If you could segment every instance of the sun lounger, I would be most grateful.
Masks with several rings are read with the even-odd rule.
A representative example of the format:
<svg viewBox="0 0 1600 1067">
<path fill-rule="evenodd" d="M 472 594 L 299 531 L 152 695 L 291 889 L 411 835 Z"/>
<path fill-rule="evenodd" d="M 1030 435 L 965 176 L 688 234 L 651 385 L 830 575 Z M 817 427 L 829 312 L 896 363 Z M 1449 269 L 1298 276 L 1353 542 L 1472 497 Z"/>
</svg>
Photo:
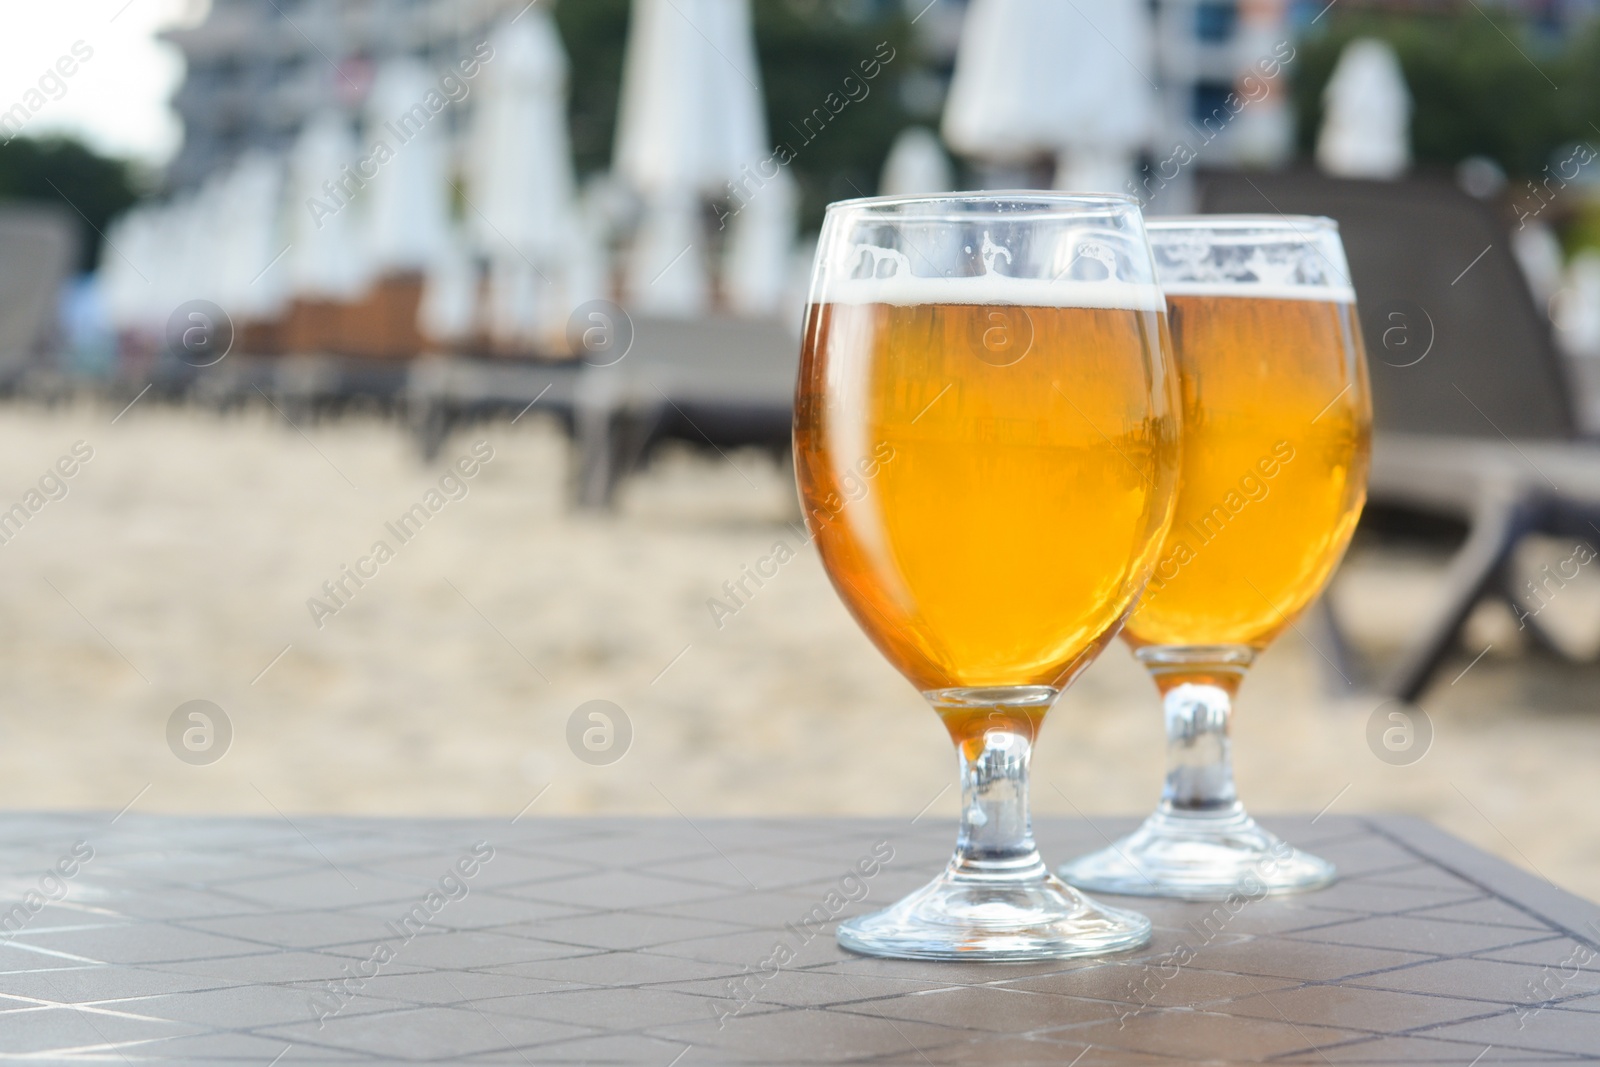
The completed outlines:
<svg viewBox="0 0 1600 1067">
<path fill-rule="evenodd" d="M 542 410 L 560 417 L 573 439 L 572 495 L 577 505 L 590 508 L 609 508 L 622 481 L 663 441 L 675 438 L 718 451 L 751 445 L 786 453 L 790 443 L 793 392 L 798 361 L 798 339 L 775 323 L 718 318 L 687 321 L 642 318 L 632 321 L 633 341 L 624 354 L 602 367 L 578 361 L 565 365 L 498 365 L 491 361 L 421 361 L 413 367 L 407 406 L 426 455 L 435 452 L 453 426 L 470 420 Z"/>
<path fill-rule="evenodd" d="M 1449 566 L 1445 595 L 1430 624 L 1381 687 L 1406 701 L 1418 699 L 1451 651 L 1471 610 L 1486 596 L 1500 596 L 1525 615 L 1511 588 L 1510 559 L 1522 537 L 1536 533 L 1600 542 L 1600 447 L 1578 438 L 1573 392 L 1551 338 L 1547 318 L 1535 304 L 1510 249 L 1510 233 L 1490 208 L 1442 180 L 1383 182 L 1340 180 L 1306 172 L 1214 174 L 1201 177 L 1201 205 L 1208 212 L 1328 215 L 1339 221 L 1358 297 L 1372 380 L 1376 429 L 1370 497 L 1373 506 L 1460 521 L 1470 532 Z"/>
<path fill-rule="evenodd" d="M 9 382 L 48 344 L 54 340 L 62 285 L 73 265 L 77 239 L 75 220 L 49 206 L 31 205 L 0 207 L 0 371 Z"/>
</svg>

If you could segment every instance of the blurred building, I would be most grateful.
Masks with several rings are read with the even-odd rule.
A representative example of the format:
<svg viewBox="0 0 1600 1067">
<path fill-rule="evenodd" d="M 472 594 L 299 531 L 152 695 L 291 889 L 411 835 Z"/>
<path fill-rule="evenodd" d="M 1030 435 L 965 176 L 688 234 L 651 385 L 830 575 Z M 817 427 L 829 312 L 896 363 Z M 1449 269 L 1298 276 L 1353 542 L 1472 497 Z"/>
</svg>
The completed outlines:
<svg viewBox="0 0 1600 1067">
<path fill-rule="evenodd" d="M 1293 149 L 1293 132 L 1286 91 L 1277 77 L 1292 70 L 1296 31 L 1291 0 L 1160 0 L 1155 4 L 1158 70 L 1156 78 L 1163 100 L 1167 142 L 1190 144 L 1203 153 L 1204 166 L 1273 165 L 1287 161 Z M 1168 143 L 1154 146 L 1159 160 Z M 1240 99 L 1248 102 L 1236 111 Z"/>
<path fill-rule="evenodd" d="M 1600 14 L 1600 0 L 1341 0 L 1340 7 L 1347 10 L 1371 10 L 1400 13 L 1485 13 L 1504 12 L 1525 19 L 1536 30 L 1558 36 L 1571 32 Z M 1305 23 L 1316 17 L 1328 5 L 1326 0 L 1296 0 L 1299 21 Z"/>
<path fill-rule="evenodd" d="M 1153 76 L 1164 96 L 1169 123 L 1176 133 L 1186 122 L 1211 116 L 1279 41 L 1292 43 L 1323 25 L 1323 18 L 1333 12 L 1341 16 L 1356 10 L 1398 13 L 1505 13 L 1523 18 L 1536 30 L 1559 37 L 1574 32 L 1600 14 L 1600 0 L 1328 0 L 1149 0 L 1156 15 L 1160 71 Z M 1207 155 L 1208 165 L 1247 162 L 1260 146 L 1224 136 Z"/>
<path fill-rule="evenodd" d="M 431 69 L 444 70 L 485 40 L 496 21 L 526 5 L 527 0 L 212 0 L 210 13 L 202 24 L 163 35 L 183 52 L 188 73 L 172 103 L 184 124 L 184 144 L 167 171 L 173 189 L 189 189 L 254 148 L 285 153 L 308 117 L 333 104 L 355 115 L 366 98 L 378 64 L 397 55 L 413 55 Z M 470 97 L 448 111 L 453 134 L 465 129 L 473 102 Z"/>
</svg>

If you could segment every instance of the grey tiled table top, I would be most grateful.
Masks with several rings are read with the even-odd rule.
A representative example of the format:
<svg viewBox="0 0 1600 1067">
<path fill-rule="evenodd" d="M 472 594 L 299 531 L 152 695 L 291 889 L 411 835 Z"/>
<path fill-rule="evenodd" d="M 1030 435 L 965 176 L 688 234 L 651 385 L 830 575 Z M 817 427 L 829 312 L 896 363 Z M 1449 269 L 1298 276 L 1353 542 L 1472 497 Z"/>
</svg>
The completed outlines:
<svg viewBox="0 0 1600 1067">
<path fill-rule="evenodd" d="M 929 878 L 946 858 L 954 829 L 943 820 L 478 819 L 240 818 L 11 814 L 0 820 L 0 1059 L 38 1062 L 300 1064 L 410 1061 L 513 1064 L 958 1064 L 1399 1063 L 1600 1062 L 1600 910 L 1414 820 L 1389 816 L 1264 820 L 1340 865 L 1344 879 L 1317 894 L 1216 905 L 1124 900 L 1156 921 L 1150 948 L 1101 960 L 1011 965 L 911 963 L 851 957 L 833 944 L 834 920 L 887 902 Z M 1122 824 L 1043 820 L 1038 834 L 1052 862 L 1097 845 Z"/>
</svg>

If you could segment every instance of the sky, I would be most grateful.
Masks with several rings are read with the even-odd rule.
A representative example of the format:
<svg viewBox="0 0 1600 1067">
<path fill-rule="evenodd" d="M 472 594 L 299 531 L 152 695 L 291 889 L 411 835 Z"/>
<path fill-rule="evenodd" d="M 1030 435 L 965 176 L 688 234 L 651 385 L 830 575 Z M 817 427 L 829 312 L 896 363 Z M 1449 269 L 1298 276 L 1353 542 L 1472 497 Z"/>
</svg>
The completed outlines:
<svg viewBox="0 0 1600 1067">
<path fill-rule="evenodd" d="M 156 39 L 159 29 L 199 22 L 209 5 L 208 0 L 0 0 L 6 7 L 6 31 L 0 35 L 0 113 L 44 99 L 22 131 L 25 136 L 66 133 L 79 137 L 100 151 L 157 165 L 165 163 L 178 149 L 182 128 L 167 103 L 182 77 L 183 63 L 175 48 Z M 69 60 L 62 69 L 76 69 L 70 77 L 61 77 L 56 68 L 64 56 Z M 73 58 L 75 45 L 78 55 L 91 54 L 81 64 Z"/>
</svg>

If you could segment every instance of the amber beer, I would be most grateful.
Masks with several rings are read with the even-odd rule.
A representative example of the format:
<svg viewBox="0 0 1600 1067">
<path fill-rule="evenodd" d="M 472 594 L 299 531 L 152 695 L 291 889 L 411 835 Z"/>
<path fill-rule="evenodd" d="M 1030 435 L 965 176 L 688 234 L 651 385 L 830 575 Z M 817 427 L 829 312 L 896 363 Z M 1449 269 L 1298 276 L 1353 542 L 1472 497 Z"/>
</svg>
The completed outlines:
<svg viewBox="0 0 1600 1067">
<path fill-rule="evenodd" d="M 1019 684 L 1063 685 L 1116 630 L 1154 559 L 1170 514 L 1170 489 L 1177 467 L 1176 385 L 1153 354 L 1167 341 L 1161 299 L 1151 287 L 1030 283 L 989 277 L 963 280 L 917 280 L 912 290 L 880 291 L 875 283 L 854 283 L 848 298 L 809 309 L 796 402 L 796 462 L 816 542 L 840 597 L 887 658 L 923 690 Z M 1008 281 L 1027 302 L 1001 303 L 992 297 Z M 1151 416 L 1152 379 L 1160 399 Z"/>
<path fill-rule="evenodd" d="M 1371 426 L 1364 358 L 1352 295 L 1346 290 L 1306 288 L 1265 293 L 1251 286 L 1185 287 L 1167 286 L 1170 326 L 1183 385 L 1184 442 L 1177 509 L 1150 583 L 1124 633 L 1133 644 L 1266 646 L 1318 594 L 1345 550 L 1364 502 Z"/>
</svg>

